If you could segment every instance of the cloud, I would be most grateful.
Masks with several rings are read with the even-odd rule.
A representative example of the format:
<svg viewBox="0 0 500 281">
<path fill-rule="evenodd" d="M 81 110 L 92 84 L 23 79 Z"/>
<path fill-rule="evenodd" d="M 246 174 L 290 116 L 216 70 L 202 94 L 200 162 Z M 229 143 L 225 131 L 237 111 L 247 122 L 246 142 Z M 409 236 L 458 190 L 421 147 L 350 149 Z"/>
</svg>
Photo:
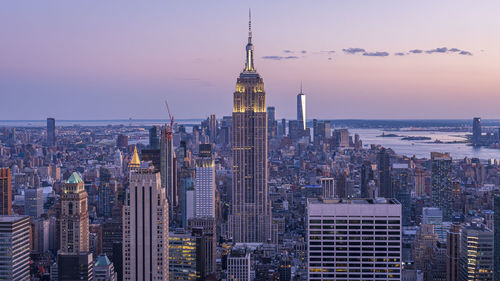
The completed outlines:
<svg viewBox="0 0 500 281">
<path fill-rule="evenodd" d="M 329 56 L 328 60 L 332 60 L 331 56 L 330 58 Z"/>
<path fill-rule="evenodd" d="M 472 56 L 473 54 L 471 52 L 467 51 L 461 51 L 460 50 L 459 55 L 463 55 Z"/>
<path fill-rule="evenodd" d="M 363 56 L 369 56 L 380 57 L 384 57 L 389 56 L 389 53 L 387 52 L 365 52 L 364 51 Z"/>
<path fill-rule="evenodd" d="M 403 56 L 406 54 L 402 52 L 398 52 L 393 54 L 396 56 Z"/>
<path fill-rule="evenodd" d="M 410 50 L 409 52 L 414 54 L 418 54 L 423 53 L 423 50 L 417 49 L 412 49 L 414 50 Z"/>
<path fill-rule="evenodd" d="M 456 48 L 452 48 L 447 51 L 451 52 L 460 52 L 461 50 Z"/>
<path fill-rule="evenodd" d="M 306 54 L 308 52 L 306 50 L 302 50 L 301 52 L 302 54 Z"/>
<path fill-rule="evenodd" d="M 261 57 L 264 59 L 277 60 L 286 60 L 293 59 L 297 59 L 300 57 L 294 56 L 265 56 Z"/>
<path fill-rule="evenodd" d="M 364 53 L 366 52 L 365 49 L 359 48 L 349 48 L 345 49 L 342 49 L 342 51 L 348 54 Z"/>
<path fill-rule="evenodd" d="M 431 50 L 427 50 L 426 52 L 427 54 L 438 53 L 445 53 L 449 50 L 445 47 L 440 47 L 442 48 L 436 48 Z"/>
<path fill-rule="evenodd" d="M 293 51 L 286 49 L 287 50 L 283 50 L 283 53 L 295 53 Z"/>
</svg>

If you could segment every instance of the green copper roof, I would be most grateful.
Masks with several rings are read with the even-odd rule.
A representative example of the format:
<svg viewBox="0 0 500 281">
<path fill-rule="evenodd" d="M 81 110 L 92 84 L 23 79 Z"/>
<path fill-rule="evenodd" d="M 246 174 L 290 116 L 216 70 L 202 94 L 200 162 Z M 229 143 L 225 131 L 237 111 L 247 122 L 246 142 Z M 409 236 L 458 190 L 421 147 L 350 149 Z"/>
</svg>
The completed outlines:
<svg viewBox="0 0 500 281">
<path fill-rule="evenodd" d="M 82 183 L 83 181 L 79 175 L 77 174 L 79 173 L 73 172 L 71 176 L 70 176 L 66 182 L 67 183 L 71 184 Z"/>
<path fill-rule="evenodd" d="M 99 255 L 95 264 L 96 267 L 103 266 L 109 266 L 111 263 L 107 256 L 104 254 L 100 254 L 102 255 Z"/>
</svg>

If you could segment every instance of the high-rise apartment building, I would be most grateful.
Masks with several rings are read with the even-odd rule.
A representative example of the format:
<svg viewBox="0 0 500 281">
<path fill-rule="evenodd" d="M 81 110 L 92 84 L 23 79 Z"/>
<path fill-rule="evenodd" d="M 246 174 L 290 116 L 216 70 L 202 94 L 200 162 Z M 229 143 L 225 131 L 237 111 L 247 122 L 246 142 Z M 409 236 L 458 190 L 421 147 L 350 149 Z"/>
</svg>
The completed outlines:
<svg viewBox="0 0 500 281">
<path fill-rule="evenodd" d="M 10 168 L 0 168 L 0 215 L 11 215 L 12 213 L 12 178 Z"/>
<path fill-rule="evenodd" d="M 335 179 L 333 178 L 321 178 L 320 180 L 323 193 L 323 199 L 332 199 L 336 197 L 335 188 Z"/>
<path fill-rule="evenodd" d="M 302 84 L 301 86 L 300 92 L 297 96 L 297 121 L 299 122 L 299 126 L 300 130 L 305 131 L 306 129 L 306 96 L 302 91 Z"/>
<path fill-rule="evenodd" d="M 0 218 L 0 251 L 1 255 L 0 270 L 0 279 L 5 280 L 22 281 L 26 281 L 30 280 L 30 220 L 28 216 L 22 216 L 2 215 Z"/>
<path fill-rule="evenodd" d="M 37 188 L 29 188 L 25 190 L 25 215 L 29 215 L 32 218 L 37 218 L 41 216 L 44 212 L 43 205 L 43 190 L 42 186 Z"/>
<path fill-rule="evenodd" d="M 473 224 L 462 226 L 461 235 L 460 262 L 459 275 L 459 281 L 480 280 L 493 280 L 493 271 L 494 244 L 493 231 L 492 231 L 481 224 Z"/>
<path fill-rule="evenodd" d="M 55 119 L 53 118 L 47 118 L 47 145 L 50 146 L 55 146 L 56 144 L 55 124 Z"/>
<path fill-rule="evenodd" d="M 396 200 L 379 198 L 381 199 L 308 199 L 307 210 L 308 281 L 333 280 L 401 280 L 401 206 Z"/>
<path fill-rule="evenodd" d="M 214 160 L 212 157 L 211 148 L 212 148 L 211 144 L 201 144 L 199 147 L 199 156 L 196 162 L 196 169 L 195 200 L 195 216 L 199 218 L 202 217 L 215 217 L 215 165 Z"/>
<path fill-rule="evenodd" d="M 263 79 L 254 68 L 254 48 L 252 43 L 251 22 L 249 20 L 249 30 L 248 43 L 246 47 L 246 62 L 244 70 L 241 72 L 236 84 L 236 90 L 233 95 L 234 100 L 233 111 L 233 130 L 232 153 L 233 164 L 232 193 L 232 206 L 230 218 L 230 231 L 235 242 L 267 242 L 271 237 L 271 210 L 268 196 L 267 145 L 267 124 L 266 97 Z"/>
<path fill-rule="evenodd" d="M 161 185 L 161 179 L 160 174 L 151 169 L 140 169 L 131 173 L 129 184 L 129 188 L 126 192 L 125 201 L 123 208 L 123 278 L 125 281 L 136 280 L 151 281 L 156 280 L 168 280 L 168 203 L 166 199 L 166 190 Z"/>
<path fill-rule="evenodd" d="M 217 131 L 217 121 L 216 116 L 215 114 L 211 114 L 208 119 L 208 128 L 209 132 L 210 143 L 216 143 Z"/>
<path fill-rule="evenodd" d="M 480 145 L 481 139 L 482 130 L 481 125 L 481 119 L 480 117 L 477 117 L 473 118 L 472 137 L 472 143 L 475 147 L 476 146 Z"/>
<path fill-rule="evenodd" d="M 440 208 L 443 213 L 443 220 L 448 221 L 452 218 L 452 203 L 453 205 L 452 188 L 451 174 L 452 168 L 452 160 L 451 156 L 447 153 L 443 153 L 431 152 L 431 174 L 432 172 L 431 184 L 432 184 L 431 188 L 432 206 Z"/>
<path fill-rule="evenodd" d="M 84 187 L 84 183 L 80 176 L 75 172 L 73 172 L 66 182 L 63 188 L 63 192 L 61 196 L 61 209 L 60 236 L 61 234 L 60 243 L 61 243 L 60 252 L 68 254 L 77 254 L 89 251 L 89 224 L 88 201 L 88 196 Z"/>
</svg>

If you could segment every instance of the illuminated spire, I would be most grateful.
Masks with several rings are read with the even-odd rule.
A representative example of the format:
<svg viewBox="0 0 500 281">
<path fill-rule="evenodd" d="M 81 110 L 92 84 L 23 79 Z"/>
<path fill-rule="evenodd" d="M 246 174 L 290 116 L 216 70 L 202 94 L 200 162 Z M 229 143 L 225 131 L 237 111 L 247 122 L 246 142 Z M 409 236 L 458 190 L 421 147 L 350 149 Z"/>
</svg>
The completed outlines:
<svg viewBox="0 0 500 281">
<path fill-rule="evenodd" d="M 130 162 L 129 163 L 129 167 L 133 167 L 136 168 L 140 167 L 140 158 L 139 158 L 136 146 L 134 146 L 134 150 L 132 158 Z"/>
<path fill-rule="evenodd" d="M 248 43 L 246 47 L 246 62 L 244 71 L 247 72 L 255 72 L 254 64 L 253 59 L 253 47 L 252 40 L 251 21 L 251 11 L 249 8 L 249 28 Z"/>
</svg>

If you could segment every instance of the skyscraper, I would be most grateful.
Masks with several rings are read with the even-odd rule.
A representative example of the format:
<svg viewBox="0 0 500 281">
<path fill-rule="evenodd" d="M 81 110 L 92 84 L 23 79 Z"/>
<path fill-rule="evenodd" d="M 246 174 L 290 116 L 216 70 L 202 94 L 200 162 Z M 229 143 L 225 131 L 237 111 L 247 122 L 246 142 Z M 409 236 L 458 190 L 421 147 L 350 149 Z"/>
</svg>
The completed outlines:
<svg viewBox="0 0 500 281">
<path fill-rule="evenodd" d="M 481 224 L 466 225 L 462 228 L 461 235 L 460 261 L 459 276 L 459 281 L 478 280 L 493 280 L 493 253 L 494 245 L 493 232 Z"/>
<path fill-rule="evenodd" d="M 131 173 L 129 184 L 129 188 L 126 192 L 125 199 L 125 203 L 123 207 L 123 275 L 125 281 L 136 280 L 150 281 L 157 280 L 168 280 L 168 203 L 166 199 L 166 191 L 161 185 L 161 179 L 160 174 L 151 169 L 140 169 Z"/>
<path fill-rule="evenodd" d="M 216 116 L 215 114 L 211 114 L 208 119 L 208 126 L 210 141 L 211 143 L 215 143 L 216 142 L 217 132 L 217 123 Z"/>
<path fill-rule="evenodd" d="M 201 273 L 204 262 L 202 252 L 202 241 L 192 233 L 188 232 L 183 229 L 180 229 L 169 233 L 168 241 L 169 253 L 169 281 L 194 280 L 203 280 L 200 278 L 204 278 Z"/>
<path fill-rule="evenodd" d="M 388 199 L 375 200 L 371 199 L 307 199 L 307 227 L 308 255 L 307 260 L 309 281 L 332 280 L 401 280 L 401 206 L 396 200 Z"/>
<path fill-rule="evenodd" d="M 199 157 L 196 161 L 196 174 L 195 197 L 195 217 L 215 217 L 215 165 L 211 151 L 211 144 L 200 144 L 199 149 Z"/>
<path fill-rule="evenodd" d="M 238 249 L 233 249 L 227 259 L 227 276 L 226 280 L 231 281 L 248 281 L 252 280 L 251 277 L 251 261 L 250 252 L 243 248 L 236 248 Z"/>
<path fill-rule="evenodd" d="M 12 196 L 11 175 L 10 168 L 0 168 L 0 215 L 11 215 L 12 213 Z"/>
<path fill-rule="evenodd" d="M 114 265 L 108 258 L 105 254 L 100 254 L 97 258 L 94 269 L 95 271 L 95 275 L 96 281 L 116 281 L 117 279 L 117 273 L 115 272 Z"/>
<path fill-rule="evenodd" d="M 84 182 L 76 172 L 73 172 L 66 182 L 63 188 L 63 192 L 61 196 L 61 244 L 60 251 L 64 253 L 75 254 L 89 251 L 89 215 L 87 207 L 88 197 L 87 193 L 84 187 Z"/>
<path fill-rule="evenodd" d="M 2 262 L 0 264 L 0 279 L 4 280 L 25 281 L 30 280 L 30 220 L 28 216 L 16 216 L 7 215 L 3 216 L 0 216 L 0 250 Z"/>
<path fill-rule="evenodd" d="M 150 149 L 159 149 L 160 147 L 160 126 L 154 125 L 156 126 L 152 126 L 149 130 L 149 145 Z"/>
<path fill-rule="evenodd" d="M 297 96 L 297 120 L 299 123 L 299 128 L 303 131 L 307 130 L 306 129 L 306 96 L 302 91 L 302 83 L 301 86 L 300 92 Z"/>
<path fill-rule="evenodd" d="M 440 208 L 443 213 L 443 220 L 448 221 L 452 218 L 452 205 L 453 201 L 452 194 L 452 181 L 451 183 L 452 160 L 451 156 L 448 154 L 433 152 L 431 152 L 431 166 L 432 180 L 431 178 L 432 186 L 431 192 L 432 206 Z"/>
<path fill-rule="evenodd" d="M 393 198 L 394 196 L 392 188 L 391 173 L 390 155 L 386 149 L 383 148 L 378 152 L 377 157 L 379 176 L 379 193 L 380 197 Z"/>
<path fill-rule="evenodd" d="M 166 125 L 161 129 L 160 152 L 160 163 L 161 185 L 162 187 L 166 188 L 166 194 L 169 205 L 172 211 L 177 205 L 177 197 L 174 178 L 176 174 L 175 169 L 175 162 L 174 164 L 175 152 L 173 142 L 173 136 L 172 129 L 173 129 L 171 125 Z"/>
<path fill-rule="evenodd" d="M 271 106 L 267 107 L 267 112 L 268 116 L 267 120 L 268 132 L 268 137 L 271 138 L 276 136 L 277 134 L 277 124 L 275 111 L 275 107 L 274 106 Z"/>
<path fill-rule="evenodd" d="M 476 146 L 480 145 L 482 131 L 481 124 L 481 119 L 480 117 L 476 117 L 474 118 L 473 118 L 472 137 L 472 143 L 475 147 Z"/>
<path fill-rule="evenodd" d="M 271 237 L 271 210 L 268 196 L 267 173 L 267 123 L 266 100 L 263 79 L 255 70 L 251 26 L 251 21 L 249 21 L 249 30 L 248 43 L 246 47 L 246 65 L 236 82 L 236 90 L 233 95 L 234 99 L 233 112 L 233 139 L 232 143 L 233 175 L 232 184 L 233 188 L 232 197 L 232 208 L 230 218 L 230 228 L 234 242 L 267 242 Z"/>
<path fill-rule="evenodd" d="M 53 118 L 47 118 L 47 145 L 50 146 L 54 146 L 56 145 L 55 126 L 55 119 Z"/>
<path fill-rule="evenodd" d="M 460 254 L 460 225 L 452 224 L 447 234 L 447 244 L 446 242 L 447 247 L 446 258 L 447 275 L 446 280 L 454 281 L 458 281 L 459 264 Z"/>
<path fill-rule="evenodd" d="M 367 160 L 365 160 L 362 165 L 361 168 L 361 183 L 360 188 L 361 194 L 361 198 L 374 198 L 375 196 L 370 192 L 369 187 L 369 182 L 374 179 L 374 176 L 371 162 Z"/>
<path fill-rule="evenodd" d="M 73 172 L 64 185 L 61 197 L 61 207 L 60 240 L 61 246 L 59 250 L 57 263 L 58 265 L 58 281 L 73 280 L 93 280 L 93 261 L 92 254 L 89 250 L 89 224 L 88 201 L 88 196 L 84 186 L 84 182 L 76 172 Z M 79 270 L 66 270 L 69 268 L 77 269 Z"/>
</svg>

